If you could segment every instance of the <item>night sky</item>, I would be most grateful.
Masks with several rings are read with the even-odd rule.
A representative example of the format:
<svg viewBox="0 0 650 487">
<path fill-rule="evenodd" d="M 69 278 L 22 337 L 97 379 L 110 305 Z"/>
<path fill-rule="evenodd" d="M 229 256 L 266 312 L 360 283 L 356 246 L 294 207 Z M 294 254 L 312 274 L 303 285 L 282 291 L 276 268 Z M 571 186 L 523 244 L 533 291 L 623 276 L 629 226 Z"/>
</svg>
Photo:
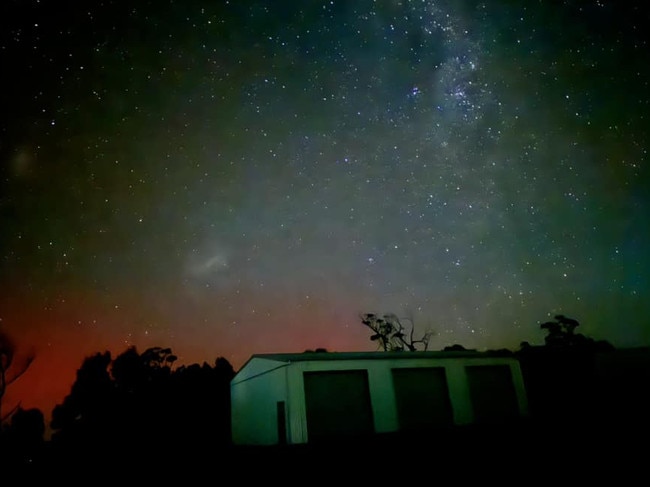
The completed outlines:
<svg viewBox="0 0 650 487">
<path fill-rule="evenodd" d="M 458 343 L 470 348 L 518 348 L 521 341 L 544 343 L 539 324 L 560 312 L 580 321 L 579 332 L 621 347 L 650 344 L 650 222 L 648 13 L 642 1 L 409 1 L 405 0 L 265 1 L 151 0 L 147 1 L 3 0 L 0 7 L 0 62 L 3 84 L 0 93 L 0 326 L 18 340 L 21 353 L 36 352 L 31 370 L 13 386 L 9 400 L 49 410 L 66 395 L 84 356 L 104 350 L 120 353 L 130 345 L 171 347 L 184 365 L 226 357 L 236 369 L 254 352 L 297 352 L 322 346 L 332 351 L 375 350 L 359 313 L 392 313 L 413 318 L 418 329 L 435 331 L 430 350 Z"/>
</svg>

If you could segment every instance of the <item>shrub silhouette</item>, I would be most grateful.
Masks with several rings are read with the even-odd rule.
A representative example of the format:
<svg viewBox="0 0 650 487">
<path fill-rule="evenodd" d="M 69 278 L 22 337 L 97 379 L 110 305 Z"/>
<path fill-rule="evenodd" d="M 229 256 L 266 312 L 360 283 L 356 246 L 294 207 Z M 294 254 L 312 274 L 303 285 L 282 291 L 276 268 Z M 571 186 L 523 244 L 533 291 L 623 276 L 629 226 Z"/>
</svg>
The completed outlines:
<svg viewBox="0 0 650 487">
<path fill-rule="evenodd" d="M 62 447 L 83 448 L 87 456 L 108 449 L 115 453 L 145 456 L 159 455 L 166 451 L 172 451 L 180 446 L 185 449 L 204 444 L 222 446 L 230 443 L 230 403 L 229 384 L 235 372 L 228 361 L 220 356 L 212 366 L 206 363 L 173 368 L 176 358 L 168 348 L 154 347 L 139 353 L 135 347 L 131 347 L 113 359 L 109 352 L 98 353 L 85 359 L 77 373 L 77 378 L 68 396 L 53 409 L 51 426 L 53 430 L 52 442 Z"/>
</svg>

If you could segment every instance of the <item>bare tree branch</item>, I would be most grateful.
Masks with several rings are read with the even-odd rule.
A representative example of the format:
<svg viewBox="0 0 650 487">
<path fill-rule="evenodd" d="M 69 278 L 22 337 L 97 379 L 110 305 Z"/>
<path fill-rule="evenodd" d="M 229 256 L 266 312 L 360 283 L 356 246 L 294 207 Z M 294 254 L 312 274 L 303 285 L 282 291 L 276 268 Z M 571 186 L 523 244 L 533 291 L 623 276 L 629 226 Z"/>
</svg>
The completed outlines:
<svg viewBox="0 0 650 487">
<path fill-rule="evenodd" d="M 16 365 L 15 361 L 16 355 L 16 348 L 15 344 L 8 334 L 0 331 L 0 424 L 13 414 L 20 405 L 20 403 L 6 414 L 2 415 L 2 401 L 5 395 L 8 386 L 20 378 L 27 370 L 35 359 L 35 353 L 28 354 L 20 364 Z"/>
<path fill-rule="evenodd" d="M 361 314 L 361 323 L 371 329 L 374 332 L 370 339 L 379 343 L 379 347 L 385 351 L 417 351 L 421 348 L 426 351 L 428 348 L 429 342 L 434 333 L 433 331 L 428 331 L 423 334 L 421 338 L 415 340 L 415 323 L 411 316 L 401 319 L 396 315 L 392 313 L 385 314 L 381 317 L 373 313 Z M 407 326 L 403 323 L 406 322 Z"/>
</svg>

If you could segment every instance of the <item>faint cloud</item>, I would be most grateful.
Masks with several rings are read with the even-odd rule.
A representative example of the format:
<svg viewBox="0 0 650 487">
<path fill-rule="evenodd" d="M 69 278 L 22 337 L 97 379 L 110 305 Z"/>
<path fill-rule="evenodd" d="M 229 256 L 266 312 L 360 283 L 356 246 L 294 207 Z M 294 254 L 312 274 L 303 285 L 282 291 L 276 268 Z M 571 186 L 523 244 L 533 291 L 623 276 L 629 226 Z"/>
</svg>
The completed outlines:
<svg viewBox="0 0 650 487">
<path fill-rule="evenodd" d="M 229 255 L 223 250 L 219 250 L 209 255 L 191 255 L 189 261 L 187 268 L 187 271 L 191 277 L 199 279 L 209 278 L 209 277 L 226 271 L 229 267 Z"/>
<path fill-rule="evenodd" d="M 9 158 L 9 164 L 12 176 L 17 179 L 27 179 L 34 175 L 36 162 L 36 157 L 33 151 L 25 147 L 18 147 Z"/>
</svg>

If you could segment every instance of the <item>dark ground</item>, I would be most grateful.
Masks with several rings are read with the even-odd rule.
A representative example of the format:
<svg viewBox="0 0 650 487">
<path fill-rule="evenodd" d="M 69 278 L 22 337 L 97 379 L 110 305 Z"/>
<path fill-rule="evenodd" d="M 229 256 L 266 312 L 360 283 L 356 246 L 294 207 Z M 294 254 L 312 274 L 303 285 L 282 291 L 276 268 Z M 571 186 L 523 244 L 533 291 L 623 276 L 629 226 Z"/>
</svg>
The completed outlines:
<svg viewBox="0 0 650 487">
<path fill-rule="evenodd" d="M 544 424 L 523 423 L 507 427 L 471 427 L 432 432 L 422 435 L 390 435 L 334 442 L 330 444 L 275 447 L 242 447 L 187 444 L 105 445 L 98 447 L 65 448 L 48 443 L 32 457 L 6 464 L 1 468 L 0 486 L 42 485 L 56 481 L 69 485 L 163 484 L 192 485 L 240 484 L 250 481 L 262 481 L 266 483 L 343 482 L 360 480 L 377 483 L 432 481 L 445 479 L 460 482 L 475 481 L 508 484 L 526 484 L 588 482 L 612 479 L 618 485 L 631 485 L 648 466 L 649 428 L 626 425 Z"/>
</svg>

